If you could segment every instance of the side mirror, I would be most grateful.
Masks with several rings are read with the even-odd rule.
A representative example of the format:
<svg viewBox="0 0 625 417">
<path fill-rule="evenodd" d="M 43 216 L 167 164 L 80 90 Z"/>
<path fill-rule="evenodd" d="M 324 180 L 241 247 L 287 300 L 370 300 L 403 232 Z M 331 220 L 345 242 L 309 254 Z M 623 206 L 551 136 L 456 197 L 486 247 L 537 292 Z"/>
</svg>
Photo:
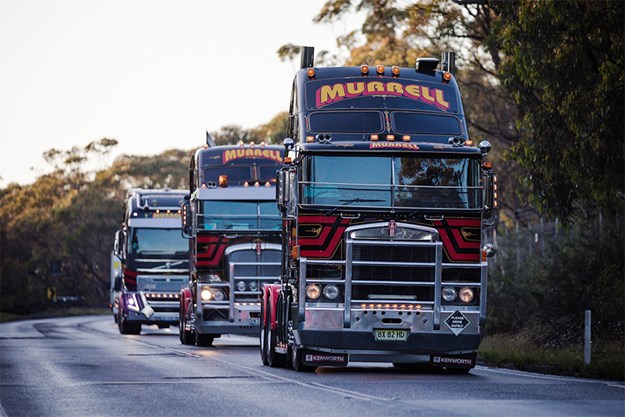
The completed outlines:
<svg viewBox="0 0 625 417">
<path fill-rule="evenodd" d="M 124 259 L 123 246 L 124 238 L 124 234 L 122 229 L 120 229 L 116 231 L 115 235 L 113 251 L 114 255 L 121 259 Z"/>
<path fill-rule="evenodd" d="M 280 210 L 283 210 L 285 205 L 289 200 L 290 198 L 288 182 L 288 168 L 284 167 L 277 172 L 276 199 Z"/>
<path fill-rule="evenodd" d="M 497 188 L 496 177 L 492 169 L 489 167 L 484 169 L 482 176 L 483 190 L 483 205 L 484 209 L 483 220 L 486 225 L 490 225 L 494 224 L 495 218 L 495 211 L 497 204 Z"/>
<path fill-rule="evenodd" d="M 114 281 L 114 285 L 113 287 L 114 291 L 119 291 L 121 290 L 122 282 L 122 277 L 120 276 L 116 276 Z"/>
<path fill-rule="evenodd" d="M 192 229 L 192 220 L 190 202 L 186 196 L 181 206 L 181 216 L 182 236 L 185 238 L 191 238 L 193 230 Z"/>
</svg>

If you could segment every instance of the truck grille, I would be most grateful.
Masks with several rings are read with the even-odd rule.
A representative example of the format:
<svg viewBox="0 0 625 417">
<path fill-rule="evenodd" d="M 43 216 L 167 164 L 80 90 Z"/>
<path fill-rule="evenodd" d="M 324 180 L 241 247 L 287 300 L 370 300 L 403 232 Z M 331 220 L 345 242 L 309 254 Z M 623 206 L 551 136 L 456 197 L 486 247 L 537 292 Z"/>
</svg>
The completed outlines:
<svg viewBox="0 0 625 417">
<path fill-rule="evenodd" d="M 227 258 L 229 269 L 230 294 L 233 302 L 260 302 L 261 288 L 264 283 L 271 283 L 279 281 L 281 272 L 281 246 L 276 244 L 263 244 L 261 250 L 257 250 L 254 244 L 243 244 L 230 247 L 227 253 Z"/>
<path fill-rule="evenodd" d="M 433 304 L 435 295 L 435 283 L 437 274 L 441 273 L 440 261 L 442 253 L 442 246 L 440 242 L 348 240 L 347 245 L 348 249 L 346 262 L 352 264 L 351 277 L 346 277 L 346 281 L 351 278 L 351 299 L 353 303 L 387 302 L 412 302 L 420 304 Z"/>
</svg>

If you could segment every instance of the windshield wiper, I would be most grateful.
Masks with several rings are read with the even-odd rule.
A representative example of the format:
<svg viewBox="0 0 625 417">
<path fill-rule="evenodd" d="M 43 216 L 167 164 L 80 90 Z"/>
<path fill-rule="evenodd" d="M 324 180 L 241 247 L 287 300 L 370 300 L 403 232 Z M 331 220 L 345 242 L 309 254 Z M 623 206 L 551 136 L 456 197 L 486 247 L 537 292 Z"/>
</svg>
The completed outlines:
<svg viewBox="0 0 625 417">
<path fill-rule="evenodd" d="M 335 213 L 338 209 L 344 206 L 346 206 L 356 202 L 360 203 L 377 202 L 383 202 L 386 200 L 376 199 L 363 199 L 358 197 L 347 200 L 340 200 L 338 201 L 343 201 L 344 203 L 336 207 L 335 207 L 326 213 L 326 215 L 330 215 Z"/>
</svg>

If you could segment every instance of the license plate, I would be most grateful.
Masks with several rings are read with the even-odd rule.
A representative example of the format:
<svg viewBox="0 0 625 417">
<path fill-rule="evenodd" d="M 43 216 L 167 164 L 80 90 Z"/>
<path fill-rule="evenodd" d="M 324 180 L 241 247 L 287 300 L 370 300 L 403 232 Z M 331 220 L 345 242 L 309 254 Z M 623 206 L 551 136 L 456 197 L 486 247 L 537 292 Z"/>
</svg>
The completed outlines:
<svg viewBox="0 0 625 417">
<path fill-rule="evenodd" d="M 398 329 L 374 329 L 374 336 L 376 341 L 407 341 L 409 333 L 408 330 Z"/>
<path fill-rule="evenodd" d="M 249 319 L 250 325 L 259 325 L 260 323 L 260 318 L 251 318 Z"/>
</svg>

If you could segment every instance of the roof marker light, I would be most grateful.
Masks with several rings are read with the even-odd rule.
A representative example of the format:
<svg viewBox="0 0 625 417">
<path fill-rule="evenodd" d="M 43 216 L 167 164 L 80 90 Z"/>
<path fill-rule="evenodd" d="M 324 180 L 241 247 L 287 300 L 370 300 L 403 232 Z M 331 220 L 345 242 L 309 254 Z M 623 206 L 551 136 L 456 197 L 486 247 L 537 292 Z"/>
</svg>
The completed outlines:
<svg viewBox="0 0 625 417">
<path fill-rule="evenodd" d="M 379 138 L 380 137 L 376 134 L 372 134 L 371 136 L 370 134 L 370 140 L 373 141 L 377 141 Z"/>
<path fill-rule="evenodd" d="M 307 76 L 310 78 L 314 78 L 316 74 L 315 69 L 313 68 L 308 68 L 307 71 Z"/>
<path fill-rule="evenodd" d="M 245 187 L 249 187 L 249 183 L 247 181 L 243 183 L 244 188 Z"/>
<path fill-rule="evenodd" d="M 403 135 L 402 138 L 403 141 L 406 142 L 410 142 L 411 138 L 410 135 Z"/>
<path fill-rule="evenodd" d="M 306 136 L 306 141 L 307 143 L 311 143 L 314 142 L 315 139 L 314 136 Z"/>
<path fill-rule="evenodd" d="M 390 134 L 386 136 L 387 141 L 394 141 L 395 137 L 395 135 Z"/>
<path fill-rule="evenodd" d="M 384 65 L 377 65 L 376 68 L 376 73 L 379 75 L 383 75 L 385 70 Z"/>
<path fill-rule="evenodd" d="M 400 74 L 400 67 L 398 66 L 392 66 L 391 70 L 392 74 L 394 77 L 398 77 Z"/>
<path fill-rule="evenodd" d="M 444 83 L 448 83 L 451 79 L 452 78 L 452 74 L 449 72 L 444 72 L 442 76 L 442 77 Z"/>
<path fill-rule="evenodd" d="M 366 76 L 369 74 L 369 69 L 368 65 L 361 65 L 361 75 Z"/>
</svg>

